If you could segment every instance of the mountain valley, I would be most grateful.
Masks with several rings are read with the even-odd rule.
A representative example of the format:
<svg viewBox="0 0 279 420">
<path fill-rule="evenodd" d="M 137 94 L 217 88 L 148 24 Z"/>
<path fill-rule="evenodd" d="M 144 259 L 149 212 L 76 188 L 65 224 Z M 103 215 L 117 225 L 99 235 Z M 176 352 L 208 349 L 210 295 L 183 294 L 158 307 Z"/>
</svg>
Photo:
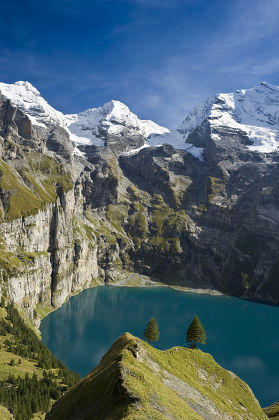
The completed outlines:
<svg viewBox="0 0 279 420">
<path fill-rule="evenodd" d="M 171 131 L 151 121 L 141 120 L 119 101 L 111 101 L 98 108 L 92 108 L 77 114 L 66 115 L 52 108 L 28 81 L 9 84 L 0 83 L 0 293 L 5 302 L 13 303 L 37 329 L 43 317 L 60 306 L 73 295 L 97 285 L 150 285 L 158 283 L 180 288 L 210 290 L 246 299 L 275 304 L 279 303 L 278 277 L 279 271 L 279 87 L 264 82 L 253 88 L 214 96 L 197 105 L 175 131 Z M 246 392 L 253 407 L 250 416 L 223 417 L 225 412 L 214 406 L 219 417 L 202 417 L 204 412 L 189 407 L 192 418 L 266 418 L 251 393 Z M 130 346 L 145 349 L 145 344 L 126 334 L 114 346 L 120 345 L 120 361 Z M 138 418 L 127 408 L 131 402 L 131 395 L 124 392 L 121 385 L 111 392 L 120 392 L 130 418 Z M 133 395 L 131 405 L 143 404 L 146 390 L 142 389 L 141 401 Z M 60 405 L 55 405 L 48 418 L 64 418 L 58 413 Z M 126 368 L 112 361 L 119 378 Z M 168 411 L 159 418 L 182 418 Z M 61 399 L 61 408 L 68 397 Z M 85 380 L 76 387 L 84 387 Z M 226 375 L 229 382 L 234 378 Z"/>
</svg>

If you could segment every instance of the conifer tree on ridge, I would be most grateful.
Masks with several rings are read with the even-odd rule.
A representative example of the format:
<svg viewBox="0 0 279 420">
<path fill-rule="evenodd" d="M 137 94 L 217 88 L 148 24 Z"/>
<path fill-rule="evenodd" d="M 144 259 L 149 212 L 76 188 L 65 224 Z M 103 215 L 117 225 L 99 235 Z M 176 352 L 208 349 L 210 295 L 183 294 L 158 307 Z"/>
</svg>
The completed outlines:
<svg viewBox="0 0 279 420">
<path fill-rule="evenodd" d="M 153 316 L 149 321 L 144 331 L 144 336 L 147 341 L 151 344 L 153 343 L 151 342 L 155 342 L 159 340 L 160 334 L 157 321 L 156 320 Z"/>
<path fill-rule="evenodd" d="M 186 341 L 190 346 L 190 348 L 195 349 L 197 348 L 197 343 L 205 344 L 207 339 L 205 331 L 197 315 L 196 315 L 188 328 L 186 335 Z"/>
</svg>

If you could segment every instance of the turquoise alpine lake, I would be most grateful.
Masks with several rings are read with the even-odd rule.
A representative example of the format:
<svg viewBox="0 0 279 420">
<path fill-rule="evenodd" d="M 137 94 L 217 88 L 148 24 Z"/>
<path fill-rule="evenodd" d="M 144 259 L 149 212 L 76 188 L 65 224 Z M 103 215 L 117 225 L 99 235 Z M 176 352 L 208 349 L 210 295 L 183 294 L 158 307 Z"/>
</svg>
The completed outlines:
<svg viewBox="0 0 279 420">
<path fill-rule="evenodd" d="M 107 286 L 100 286 L 83 292 L 73 297 L 60 308 L 43 319 L 41 325 L 42 340 L 56 356 L 70 368 L 84 376 L 95 367 L 116 338 L 127 331 L 143 339 L 143 330 L 151 317 L 155 317 L 159 323 L 160 339 L 154 346 L 160 349 L 167 349 L 174 346 L 186 346 L 185 339 L 186 330 L 195 315 L 199 316 L 208 337 L 206 345 L 200 345 L 201 349 L 212 354 L 215 360 L 225 368 L 234 372 L 242 379 L 249 384 L 262 406 L 266 406 L 279 399 L 279 307 L 261 304 L 224 296 L 215 296 L 181 292 L 167 287 L 134 288 Z"/>
</svg>

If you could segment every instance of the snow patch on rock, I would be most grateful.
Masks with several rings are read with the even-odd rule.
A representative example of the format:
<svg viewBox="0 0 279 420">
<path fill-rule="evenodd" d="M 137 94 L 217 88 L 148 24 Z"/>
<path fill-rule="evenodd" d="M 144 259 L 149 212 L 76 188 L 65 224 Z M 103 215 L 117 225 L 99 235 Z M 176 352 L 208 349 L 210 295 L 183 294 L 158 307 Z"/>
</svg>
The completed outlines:
<svg viewBox="0 0 279 420">
<path fill-rule="evenodd" d="M 203 161 L 203 154 L 204 148 L 197 147 L 190 143 L 185 143 L 185 135 L 177 130 L 174 130 L 170 132 L 162 135 L 154 135 L 150 136 L 147 140 L 147 144 L 150 146 L 160 146 L 163 144 L 168 144 L 172 145 L 175 149 L 184 149 L 195 157 L 202 161 Z"/>
</svg>

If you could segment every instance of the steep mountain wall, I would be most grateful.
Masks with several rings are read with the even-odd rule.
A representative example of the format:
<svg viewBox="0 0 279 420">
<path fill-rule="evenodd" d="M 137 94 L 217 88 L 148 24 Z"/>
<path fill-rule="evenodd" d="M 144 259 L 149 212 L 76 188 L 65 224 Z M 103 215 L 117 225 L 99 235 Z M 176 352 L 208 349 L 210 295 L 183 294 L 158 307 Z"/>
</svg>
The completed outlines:
<svg viewBox="0 0 279 420">
<path fill-rule="evenodd" d="M 48 311 L 61 305 L 70 295 L 90 286 L 112 282 L 124 282 L 133 272 L 149 276 L 169 284 L 197 288 L 216 288 L 226 293 L 275 303 L 279 302 L 278 274 L 279 270 L 279 153 L 275 150 L 265 153 L 249 149 L 252 141 L 243 128 L 213 124 L 212 115 L 206 118 L 187 135 L 185 149 L 176 149 L 172 146 L 142 147 L 148 139 L 151 144 L 184 135 L 181 126 L 176 133 L 162 134 L 146 139 L 145 129 L 165 131 L 154 123 L 137 120 L 125 107 L 125 117 L 116 116 L 115 104 L 101 110 L 84 113 L 84 118 L 95 112 L 107 119 L 98 122 L 98 130 L 94 132 L 103 143 L 86 142 L 73 144 L 69 131 L 71 127 L 63 122 L 64 117 L 41 101 L 29 108 L 2 95 L 0 101 L 0 291 L 22 307 L 35 322 Z M 92 132 L 93 128 L 78 125 L 79 129 Z M 86 124 L 81 117 L 75 117 L 79 124 Z"/>
</svg>

